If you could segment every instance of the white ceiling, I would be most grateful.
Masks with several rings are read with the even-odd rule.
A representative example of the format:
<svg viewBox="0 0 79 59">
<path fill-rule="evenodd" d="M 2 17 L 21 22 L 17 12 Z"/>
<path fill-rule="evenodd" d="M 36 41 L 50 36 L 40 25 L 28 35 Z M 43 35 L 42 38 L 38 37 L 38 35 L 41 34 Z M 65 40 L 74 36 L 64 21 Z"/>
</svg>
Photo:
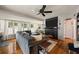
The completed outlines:
<svg viewBox="0 0 79 59">
<path fill-rule="evenodd" d="M 65 16 L 63 17 L 70 16 L 68 17 L 74 16 L 75 12 L 78 12 L 79 10 L 79 5 L 47 5 L 47 6 L 45 10 L 52 10 L 53 12 L 54 13 L 49 13 L 45 14 L 46 16 L 45 17 L 40 14 L 41 15 L 37 15 L 40 8 L 41 10 L 42 6 L 43 5 L 5 5 L 3 6 L 2 7 L 2 8 L 11 12 L 15 12 L 14 13 L 25 15 L 23 16 L 34 18 L 40 20 L 44 20 L 44 19 L 56 16 Z"/>
</svg>

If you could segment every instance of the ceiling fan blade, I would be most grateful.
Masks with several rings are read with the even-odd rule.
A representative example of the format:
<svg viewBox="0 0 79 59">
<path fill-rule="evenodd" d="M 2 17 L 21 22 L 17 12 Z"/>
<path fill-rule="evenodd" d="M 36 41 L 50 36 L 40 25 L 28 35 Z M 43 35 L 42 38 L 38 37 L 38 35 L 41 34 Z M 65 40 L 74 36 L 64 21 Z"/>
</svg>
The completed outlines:
<svg viewBox="0 0 79 59">
<path fill-rule="evenodd" d="M 46 14 L 42 13 L 43 16 L 46 16 L 44 15 Z"/>
<path fill-rule="evenodd" d="M 44 11 L 44 13 L 52 13 L 52 11 Z"/>
<path fill-rule="evenodd" d="M 45 6 L 44 4 L 41 10 L 44 10 L 46 8 L 46 4 Z"/>
</svg>

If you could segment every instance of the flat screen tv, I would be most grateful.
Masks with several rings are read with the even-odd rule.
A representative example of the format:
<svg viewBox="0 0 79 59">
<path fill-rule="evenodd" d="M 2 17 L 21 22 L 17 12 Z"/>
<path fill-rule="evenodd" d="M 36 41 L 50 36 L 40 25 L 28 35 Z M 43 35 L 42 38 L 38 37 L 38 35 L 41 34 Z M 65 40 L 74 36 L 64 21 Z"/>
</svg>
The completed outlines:
<svg viewBox="0 0 79 59">
<path fill-rule="evenodd" d="M 46 28 L 49 28 L 50 29 L 54 27 L 58 26 L 58 17 L 54 17 L 52 18 L 46 19 Z"/>
</svg>

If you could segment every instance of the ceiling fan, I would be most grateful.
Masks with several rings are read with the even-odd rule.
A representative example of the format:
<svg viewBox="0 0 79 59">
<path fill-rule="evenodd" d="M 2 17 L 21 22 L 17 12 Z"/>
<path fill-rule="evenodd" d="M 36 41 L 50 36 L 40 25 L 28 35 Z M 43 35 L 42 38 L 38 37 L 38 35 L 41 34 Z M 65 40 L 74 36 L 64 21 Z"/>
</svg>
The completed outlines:
<svg viewBox="0 0 79 59">
<path fill-rule="evenodd" d="M 46 5 L 43 5 L 41 9 L 40 9 L 38 14 L 36 15 L 42 14 L 44 16 L 46 15 L 43 13 L 52 13 L 52 11 L 45 11 Z"/>
</svg>

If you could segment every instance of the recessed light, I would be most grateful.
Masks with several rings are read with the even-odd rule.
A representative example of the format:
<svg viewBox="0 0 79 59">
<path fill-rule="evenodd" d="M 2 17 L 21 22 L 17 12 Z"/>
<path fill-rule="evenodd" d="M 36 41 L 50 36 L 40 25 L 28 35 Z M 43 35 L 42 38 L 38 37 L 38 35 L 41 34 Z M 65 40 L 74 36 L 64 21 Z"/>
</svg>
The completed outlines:
<svg viewBox="0 0 79 59">
<path fill-rule="evenodd" d="M 35 12 L 33 9 L 32 12 Z"/>
</svg>

